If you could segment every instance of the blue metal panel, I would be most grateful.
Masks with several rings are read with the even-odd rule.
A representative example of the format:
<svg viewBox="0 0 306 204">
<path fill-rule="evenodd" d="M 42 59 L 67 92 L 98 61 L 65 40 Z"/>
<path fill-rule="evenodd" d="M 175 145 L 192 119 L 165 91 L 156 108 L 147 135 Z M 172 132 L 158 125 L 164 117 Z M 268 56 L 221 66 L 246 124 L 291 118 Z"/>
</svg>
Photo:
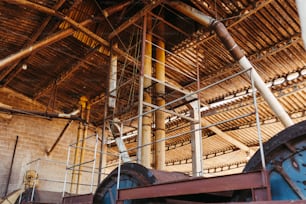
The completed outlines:
<svg viewBox="0 0 306 204">
<path fill-rule="evenodd" d="M 297 200 L 306 198 L 306 150 L 300 150 L 306 148 L 306 142 L 303 141 L 294 146 L 297 151 L 296 153 L 292 153 L 287 151 L 283 152 L 271 161 L 269 163 L 267 166 L 267 170 L 271 171 L 270 178 L 272 198 L 274 200 Z"/>
</svg>

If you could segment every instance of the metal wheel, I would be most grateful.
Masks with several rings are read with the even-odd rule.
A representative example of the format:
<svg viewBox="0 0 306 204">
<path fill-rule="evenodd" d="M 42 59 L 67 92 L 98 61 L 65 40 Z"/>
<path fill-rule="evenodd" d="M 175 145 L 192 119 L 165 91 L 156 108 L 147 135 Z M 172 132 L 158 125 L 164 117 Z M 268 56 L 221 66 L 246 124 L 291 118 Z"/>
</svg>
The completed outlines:
<svg viewBox="0 0 306 204">
<path fill-rule="evenodd" d="M 276 135 L 264 144 L 264 149 L 266 164 L 266 168 L 269 174 L 272 198 L 274 200 L 306 200 L 306 121 L 304 121 L 287 128 Z M 262 169 L 261 164 L 260 152 L 258 150 L 247 164 L 243 172 L 249 172 Z M 250 194 L 242 191 L 236 193 L 235 201 L 239 196 L 239 200 L 250 200 Z"/>
</svg>

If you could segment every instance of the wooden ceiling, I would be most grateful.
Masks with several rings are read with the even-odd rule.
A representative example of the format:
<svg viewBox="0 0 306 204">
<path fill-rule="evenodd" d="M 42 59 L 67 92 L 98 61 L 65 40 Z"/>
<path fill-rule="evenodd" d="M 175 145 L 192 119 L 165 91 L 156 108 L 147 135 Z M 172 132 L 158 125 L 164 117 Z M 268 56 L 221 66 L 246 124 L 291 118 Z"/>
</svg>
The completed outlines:
<svg viewBox="0 0 306 204">
<path fill-rule="evenodd" d="M 0 86 L 9 88 L 45 105 L 47 112 L 69 113 L 79 108 L 79 100 L 82 95 L 89 99 L 91 106 L 90 122 L 95 125 L 101 125 L 104 117 L 105 95 L 108 85 L 110 54 L 110 45 L 118 42 L 118 48 L 114 51 L 118 56 L 119 90 L 117 116 L 123 119 L 137 115 L 139 70 L 140 66 L 143 18 L 145 14 L 151 15 L 153 19 L 152 35 L 155 40 L 165 39 L 167 52 L 166 63 L 166 81 L 180 89 L 184 89 L 192 92 L 215 83 L 240 71 L 239 66 L 224 47 L 213 31 L 204 27 L 170 7 L 163 0 L 151 1 L 137 0 L 133 1 L 75 0 L 2 0 L 0 4 Z M 305 119 L 305 75 L 306 55 L 301 37 L 301 33 L 295 0 L 184 0 L 183 2 L 224 23 L 235 40 L 263 79 L 295 122 Z M 221 130 L 251 148 L 257 148 L 258 144 L 257 139 L 253 101 L 250 79 L 243 74 L 211 87 L 200 93 L 200 97 L 203 109 L 202 116 L 211 123 L 226 121 L 218 125 Z M 167 166 L 189 163 L 191 157 L 188 153 L 180 154 L 182 150 L 190 148 L 190 133 L 183 136 L 167 140 Z M 283 128 L 260 94 L 257 94 L 260 120 L 263 126 L 263 133 L 265 141 Z M 204 130 L 203 141 L 204 155 L 226 154 L 227 151 L 236 151 L 237 147 L 208 130 Z M 189 129 L 185 120 L 168 117 L 167 122 L 167 138 Z M 103 14 L 104 9 L 121 4 L 126 6 L 106 18 Z M 172 89 L 167 87 L 165 97 L 168 102 L 183 95 Z M 167 108 L 180 113 L 188 113 L 188 108 L 181 102 Z M 166 33 L 162 36 L 156 26 L 163 22 Z M 135 146 L 135 137 L 126 141 L 130 147 Z M 240 163 L 246 160 L 240 161 L 227 161 L 231 163 Z"/>
</svg>

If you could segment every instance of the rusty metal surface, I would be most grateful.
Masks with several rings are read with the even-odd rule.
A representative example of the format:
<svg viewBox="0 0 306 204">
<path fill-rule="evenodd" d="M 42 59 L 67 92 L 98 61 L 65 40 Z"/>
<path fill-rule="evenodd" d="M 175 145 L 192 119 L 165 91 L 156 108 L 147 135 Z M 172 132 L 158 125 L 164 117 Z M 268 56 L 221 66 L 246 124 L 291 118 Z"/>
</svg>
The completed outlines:
<svg viewBox="0 0 306 204">
<path fill-rule="evenodd" d="M 92 204 L 93 200 L 93 194 L 83 194 L 85 195 L 80 195 L 68 196 L 63 198 L 62 204 Z"/>
<path fill-rule="evenodd" d="M 254 173 L 242 174 L 220 177 L 205 179 L 207 178 L 200 178 L 160 184 L 130 189 L 125 189 L 119 190 L 118 195 L 118 200 L 144 199 L 145 198 L 159 198 L 173 196 L 179 196 L 208 193 L 212 193 L 245 189 L 257 189 L 268 188 L 269 184 L 266 179 L 266 175 L 262 172 L 256 172 Z M 268 199 L 269 195 L 267 195 L 266 200 Z M 269 194 L 269 192 L 266 193 Z"/>
</svg>

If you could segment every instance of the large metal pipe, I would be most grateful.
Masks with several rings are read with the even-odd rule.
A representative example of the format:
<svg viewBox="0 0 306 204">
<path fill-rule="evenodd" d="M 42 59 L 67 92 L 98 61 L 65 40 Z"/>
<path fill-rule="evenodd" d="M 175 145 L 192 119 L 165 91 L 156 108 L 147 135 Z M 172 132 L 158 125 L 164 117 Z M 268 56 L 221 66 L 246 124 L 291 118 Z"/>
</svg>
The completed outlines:
<svg viewBox="0 0 306 204">
<path fill-rule="evenodd" d="M 142 145 L 146 145 L 145 146 L 142 147 L 141 164 L 148 168 L 150 168 L 151 164 L 151 145 L 147 145 L 151 143 L 152 123 L 152 112 L 142 116 Z M 145 47 L 144 70 L 144 74 L 150 76 L 152 75 L 152 59 L 151 61 L 152 53 L 152 36 L 151 32 L 152 26 L 152 18 L 151 16 L 147 16 L 147 30 L 146 39 L 147 41 Z M 151 92 L 150 94 L 150 88 L 152 84 L 151 80 L 147 78 L 145 78 L 143 83 L 144 87 L 144 93 L 143 98 L 144 102 L 152 104 Z M 144 107 L 144 112 L 147 112 L 151 110 L 151 107 L 147 106 Z"/>
<path fill-rule="evenodd" d="M 255 87 L 257 88 L 278 118 L 279 118 L 282 124 L 286 127 L 288 127 L 294 124 L 290 117 L 286 112 L 282 106 L 277 100 L 271 91 L 266 86 L 264 82 L 254 68 L 250 62 L 243 53 L 239 46 L 236 43 L 224 25 L 220 22 L 215 19 L 204 14 L 200 11 L 184 3 L 175 1 L 166 2 L 172 7 L 177 10 L 196 21 L 205 26 L 210 27 L 214 30 L 221 41 L 226 48 L 231 54 L 234 59 L 238 61 L 241 67 L 246 70 L 252 68 L 251 77 L 253 77 L 255 83 Z"/>
<path fill-rule="evenodd" d="M 156 129 L 155 134 L 155 138 L 157 141 L 162 140 L 162 142 L 160 142 L 156 143 L 155 154 L 155 169 L 160 170 L 164 170 L 165 166 L 165 140 L 163 140 L 165 137 L 165 112 L 161 110 L 157 110 L 155 114 L 156 115 L 155 119 Z M 156 79 L 162 81 L 160 82 L 165 82 L 165 43 L 162 39 L 157 42 L 158 47 L 156 49 L 156 57 L 157 61 L 156 68 Z M 157 83 L 155 87 L 156 92 L 157 96 L 157 106 L 163 106 L 165 105 L 165 101 L 164 97 L 165 93 L 165 85 L 161 83 Z M 164 31 L 163 25 L 162 21 L 159 25 L 159 31 L 162 36 Z"/>
<path fill-rule="evenodd" d="M 117 86 L 117 70 L 118 58 L 116 54 L 114 52 L 112 48 L 111 50 L 110 65 L 109 82 L 109 99 L 108 104 L 109 108 L 114 109 L 116 105 L 116 100 L 117 90 L 116 92 Z M 118 47 L 118 44 L 116 43 L 111 47 L 116 48 Z"/>
</svg>

